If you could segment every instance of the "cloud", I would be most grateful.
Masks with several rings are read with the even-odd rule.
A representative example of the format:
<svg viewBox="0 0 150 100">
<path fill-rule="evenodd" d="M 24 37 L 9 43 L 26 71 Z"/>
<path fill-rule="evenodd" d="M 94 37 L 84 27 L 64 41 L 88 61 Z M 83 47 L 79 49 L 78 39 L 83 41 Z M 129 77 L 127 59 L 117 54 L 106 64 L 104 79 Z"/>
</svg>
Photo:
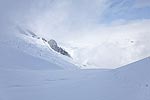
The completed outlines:
<svg viewBox="0 0 150 100">
<path fill-rule="evenodd" d="M 38 1 L 34 2 L 34 6 L 33 4 L 30 9 L 27 8 L 28 13 L 23 14 L 23 17 L 19 16 L 15 18 L 16 23 L 18 24 L 18 23 L 25 27 L 27 27 L 31 29 L 37 33 L 37 34 L 47 38 L 53 38 L 57 39 L 57 38 L 61 39 L 61 37 L 64 37 L 62 41 L 65 40 L 70 39 L 74 36 L 77 37 L 81 35 L 75 33 L 86 28 L 93 26 L 96 23 L 102 18 L 100 17 L 103 12 L 107 7 L 106 0 L 93 0 L 95 1 L 87 0 L 55 0 L 50 3 L 49 2 L 49 6 L 46 4 L 48 0 L 44 0 L 46 1 Z M 35 5 L 39 5 L 39 3 L 41 7 Z M 67 37 L 64 36 L 67 35 Z"/>
<path fill-rule="evenodd" d="M 135 0 L 135 7 L 137 8 L 150 7 L 150 0 Z"/>
<path fill-rule="evenodd" d="M 0 0 L 0 11 L 2 15 L 0 17 L 1 25 L 0 29 L 7 30 L 2 32 L 6 33 L 10 33 L 10 34 L 14 33 L 13 28 L 18 25 L 29 29 L 36 33 L 40 36 L 45 37 L 47 40 L 52 38 L 56 40 L 62 46 L 71 52 L 74 59 L 77 63 L 91 65 L 88 67 L 99 68 L 115 68 L 120 66 L 134 61 L 145 57 L 150 55 L 149 39 L 150 37 L 150 30 L 149 28 L 150 24 L 149 10 L 141 10 L 141 7 L 137 8 L 133 5 L 139 5 L 143 3 L 142 7 L 148 6 L 143 2 L 150 2 L 146 0 L 142 2 L 144 0 L 136 0 L 136 2 L 129 0 L 68 0 L 20 0 L 15 0 L 11 1 L 7 0 Z M 0 34 L 0 37 L 4 38 L 2 34 Z"/>
<path fill-rule="evenodd" d="M 70 47 L 69 51 L 72 48 L 73 53 L 72 54 L 75 60 L 79 63 L 88 66 L 85 68 L 91 68 L 92 65 L 94 69 L 95 68 L 116 68 L 127 64 L 146 57 L 150 56 L 150 51 L 149 53 L 150 48 L 149 44 L 150 42 L 149 37 L 150 39 L 150 31 L 149 27 L 150 23 L 150 20 L 135 20 L 137 21 L 132 21 L 124 24 L 116 25 L 113 24 L 108 26 L 98 27 L 92 31 L 89 31 L 92 29 L 89 29 L 86 31 L 85 32 L 87 35 L 83 37 L 76 39 L 78 40 L 71 41 L 68 45 L 73 46 L 75 47 Z"/>
</svg>

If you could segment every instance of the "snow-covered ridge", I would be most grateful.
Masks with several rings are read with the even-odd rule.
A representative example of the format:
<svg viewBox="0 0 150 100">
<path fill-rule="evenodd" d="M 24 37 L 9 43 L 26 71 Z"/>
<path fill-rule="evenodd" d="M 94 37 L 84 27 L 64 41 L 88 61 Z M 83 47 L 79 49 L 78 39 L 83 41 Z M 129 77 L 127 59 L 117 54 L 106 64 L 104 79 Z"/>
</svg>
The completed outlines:
<svg viewBox="0 0 150 100">
<path fill-rule="evenodd" d="M 35 33 L 28 29 L 22 29 L 21 27 L 17 27 L 17 28 L 20 33 L 21 34 L 25 35 L 25 36 L 34 38 L 35 39 L 41 39 L 44 44 L 48 44 L 49 48 L 54 50 L 56 52 L 71 58 L 71 55 L 61 47 L 59 47 L 57 43 L 54 39 L 48 40 L 50 41 L 47 40 L 43 37 L 37 36 L 36 33 Z"/>
<path fill-rule="evenodd" d="M 1 47 L 0 51 L 1 55 L 0 60 L 1 58 L 2 62 L 6 62 L 0 64 L 2 66 L 9 66 L 4 64 L 10 60 L 10 64 L 9 68 L 13 62 L 13 66 L 12 67 L 16 66 L 21 68 L 26 66 L 27 69 L 31 67 L 28 66 L 37 66 L 37 69 L 78 69 L 78 67 L 74 64 L 72 63 L 72 59 L 71 59 L 52 50 L 48 43 L 43 41 L 43 39 L 41 38 L 36 39 L 34 34 L 34 36 L 30 34 L 31 35 L 25 35 L 25 33 L 23 34 L 18 34 L 18 35 L 15 39 L 11 40 L 7 40 L 0 41 L 0 47 Z M 44 64 L 45 62 L 46 64 L 46 65 Z M 40 60 L 41 58 L 41 62 Z M 37 61 L 38 60 L 40 61 Z M 36 70 L 36 67 L 35 68 Z M 44 68 L 45 67 L 47 68 Z"/>
</svg>

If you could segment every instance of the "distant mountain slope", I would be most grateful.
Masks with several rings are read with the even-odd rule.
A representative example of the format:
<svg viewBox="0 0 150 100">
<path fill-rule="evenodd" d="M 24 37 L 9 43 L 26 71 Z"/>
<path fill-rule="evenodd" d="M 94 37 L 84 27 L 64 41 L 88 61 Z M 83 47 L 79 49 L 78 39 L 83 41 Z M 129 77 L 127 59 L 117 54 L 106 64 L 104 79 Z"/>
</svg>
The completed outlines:
<svg viewBox="0 0 150 100">
<path fill-rule="evenodd" d="M 44 42 L 41 38 L 37 38 L 39 39 L 32 37 L 23 35 L 19 35 L 19 37 L 16 37 L 11 40 L 1 40 L 0 43 L 0 61 L 1 59 L 0 65 L 1 67 L 5 66 L 10 68 L 11 69 L 15 67 L 15 68 L 24 69 L 38 69 L 42 70 L 49 69 L 78 69 L 78 68 L 72 61 L 72 59 L 71 59 L 53 51 L 48 44 L 49 43 Z"/>
<path fill-rule="evenodd" d="M 133 63 L 127 65 L 116 69 L 117 70 L 121 71 L 122 70 L 135 70 L 137 72 L 138 71 L 142 72 L 149 71 L 150 69 L 149 64 L 150 66 L 150 57 L 148 57 L 139 61 L 137 61 Z M 145 70 L 146 69 L 148 70 Z"/>
<path fill-rule="evenodd" d="M 18 26 L 17 29 L 19 32 L 19 33 L 29 37 L 31 37 L 35 39 L 41 39 L 46 45 L 47 43 L 49 47 L 58 53 L 59 53 L 66 56 L 71 58 L 71 55 L 61 47 L 59 47 L 57 43 L 54 39 L 46 40 L 45 38 L 35 35 L 37 34 L 28 29 L 24 29 Z"/>
</svg>

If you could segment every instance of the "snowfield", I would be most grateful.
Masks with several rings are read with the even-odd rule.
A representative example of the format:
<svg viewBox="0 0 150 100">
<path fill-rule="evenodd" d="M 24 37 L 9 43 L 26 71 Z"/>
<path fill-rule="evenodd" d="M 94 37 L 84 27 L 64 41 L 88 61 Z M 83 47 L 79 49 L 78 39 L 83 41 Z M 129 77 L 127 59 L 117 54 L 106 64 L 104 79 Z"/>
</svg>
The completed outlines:
<svg viewBox="0 0 150 100">
<path fill-rule="evenodd" d="M 117 69 L 108 70 L 100 69 L 91 69 L 86 70 L 80 69 L 69 59 L 59 54 L 58 54 L 51 50 L 45 45 L 38 41 L 42 40 L 38 40 L 35 44 L 30 42 L 31 43 L 20 41 L 16 43 L 11 42 L 11 46 L 8 42 L 1 42 L 0 45 L 0 100 L 150 100 L 150 58 L 146 58 L 142 60 Z M 17 44 L 17 46 L 13 48 L 12 44 Z"/>
<path fill-rule="evenodd" d="M 150 79 L 149 75 L 150 67 L 149 68 L 150 63 L 150 59 L 146 57 L 146 59 L 140 61 L 123 67 L 119 69 L 113 70 L 75 70 L 71 71 L 65 70 L 25 70 L 1 69 L 0 72 L 0 100 L 150 100 Z"/>
</svg>

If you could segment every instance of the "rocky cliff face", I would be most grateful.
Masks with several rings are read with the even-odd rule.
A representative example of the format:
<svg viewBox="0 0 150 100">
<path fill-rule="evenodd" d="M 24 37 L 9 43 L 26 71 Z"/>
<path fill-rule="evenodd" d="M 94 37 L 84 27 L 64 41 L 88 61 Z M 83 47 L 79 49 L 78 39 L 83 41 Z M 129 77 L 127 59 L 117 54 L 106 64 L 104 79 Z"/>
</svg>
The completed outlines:
<svg viewBox="0 0 150 100">
<path fill-rule="evenodd" d="M 57 42 L 54 40 L 52 39 L 48 41 L 48 43 L 53 50 L 61 54 L 66 56 L 71 57 L 69 53 L 57 45 Z"/>
</svg>

